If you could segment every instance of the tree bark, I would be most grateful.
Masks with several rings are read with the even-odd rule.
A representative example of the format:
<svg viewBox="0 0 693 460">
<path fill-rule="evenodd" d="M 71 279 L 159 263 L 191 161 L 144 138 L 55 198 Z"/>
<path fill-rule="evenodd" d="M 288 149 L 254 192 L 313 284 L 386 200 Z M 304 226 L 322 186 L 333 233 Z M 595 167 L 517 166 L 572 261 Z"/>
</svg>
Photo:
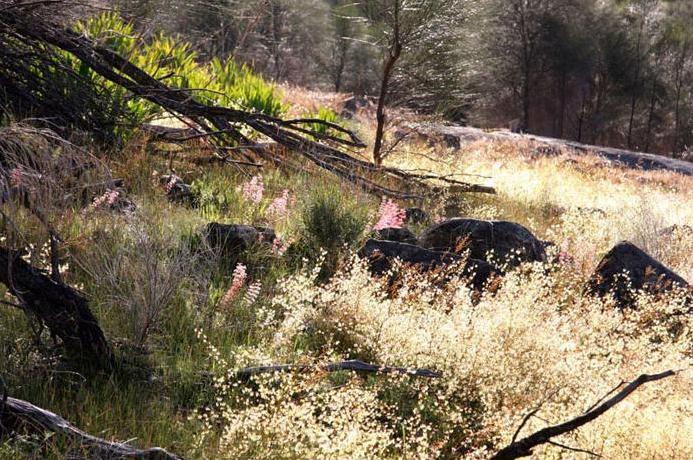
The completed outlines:
<svg viewBox="0 0 693 460">
<path fill-rule="evenodd" d="M 67 353 L 71 358 L 84 364 L 109 369 L 113 366 L 113 357 L 111 349 L 96 319 L 89 308 L 87 300 L 67 285 L 53 280 L 23 260 L 17 252 L 0 246 L 0 282 L 6 285 L 10 293 L 19 299 L 24 308 L 41 320 L 55 337 L 60 338 Z"/>
</svg>

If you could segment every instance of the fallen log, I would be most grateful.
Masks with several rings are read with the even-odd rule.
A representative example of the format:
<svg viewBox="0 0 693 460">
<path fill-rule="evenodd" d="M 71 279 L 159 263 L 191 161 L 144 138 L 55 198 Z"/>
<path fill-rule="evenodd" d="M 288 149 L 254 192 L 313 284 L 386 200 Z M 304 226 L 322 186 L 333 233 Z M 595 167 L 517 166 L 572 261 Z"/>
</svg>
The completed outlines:
<svg viewBox="0 0 693 460">
<path fill-rule="evenodd" d="M 4 401 L 0 401 L 0 441 L 13 434 L 30 432 L 42 435 L 49 432 L 65 437 L 72 444 L 78 446 L 65 457 L 74 458 L 93 459 L 97 458 L 113 460 L 121 459 L 164 460 L 178 460 L 179 457 L 160 448 L 139 449 L 124 443 L 110 441 L 90 435 L 76 427 L 62 417 L 54 413 L 36 406 L 26 401 L 5 396 Z"/>
<path fill-rule="evenodd" d="M 324 364 L 307 365 L 301 364 L 286 364 L 251 367 L 242 369 L 234 373 L 235 378 L 240 379 L 248 379 L 253 376 L 264 373 L 276 373 L 303 372 L 315 370 L 320 370 L 328 372 L 335 372 L 344 370 L 348 371 L 368 373 L 397 374 L 414 376 L 428 378 L 437 378 L 443 375 L 439 372 L 424 368 L 416 368 L 394 367 L 371 364 L 360 360 L 347 360 L 343 361 Z"/>
<path fill-rule="evenodd" d="M 0 246 L 0 282 L 7 286 L 9 292 L 19 300 L 22 308 L 38 318 L 50 331 L 52 335 L 61 339 L 64 348 L 70 358 L 87 365 L 110 369 L 113 365 L 113 355 L 107 340 L 96 319 L 89 308 L 87 300 L 68 285 L 54 280 L 23 260 L 20 253 Z"/>
<path fill-rule="evenodd" d="M 520 431 L 530 417 L 535 414 L 537 410 L 531 412 L 524 418 L 510 444 L 494 455 L 490 460 L 510 460 L 533 455 L 531 450 L 540 445 L 548 443 L 567 449 L 580 451 L 586 453 L 591 453 L 582 449 L 574 449 L 552 441 L 552 438 L 572 431 L 594 420 L 618 404 L 642 385 L 675 375 L 675 371 L 669 370 L 661 373 L 651 375 L 643 374 L 630 383 L 614 396 L 600 404 L 596 404 L 581 415 L 563 423 L 545 428 L 518 441 L 515 440 Z"/>
</svg>

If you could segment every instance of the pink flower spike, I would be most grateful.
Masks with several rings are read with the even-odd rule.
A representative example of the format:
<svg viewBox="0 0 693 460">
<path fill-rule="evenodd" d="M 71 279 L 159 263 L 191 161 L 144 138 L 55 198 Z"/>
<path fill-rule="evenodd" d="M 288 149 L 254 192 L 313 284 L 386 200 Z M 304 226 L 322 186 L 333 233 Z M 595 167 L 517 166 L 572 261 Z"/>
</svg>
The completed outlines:
<svg viewBox="0 0 693 460">
<path fill-rule="evenodd" d="M 10 171 L 9 178 L 9 182 L 11 186 L 16 188 L 21 186 L 23 181 L 23 174 L 20 168 L 12 168 Z"/>
<path fill-rule="evenodd" d="M 105 191 L 102 195 L 99 196 L 94 199 L 92 205 L 91 204 L 92 209 L 97 209 L 106 206 L 110 206 L 114 205 L 120 196 L 120 191 L 110 189 Z"/>
<path fill-rule="evenodd" d="M 401 228 L 403 225 L 406 218 L 406 211 L 400 207 L 390 199 L 382 201 L 379 210 L 379 219 L 373 228 L 375 230 L 380 230 L 386 228 Z"/>
<path fill-rule="evenodd" d="M 286 251 L 288 247 L 279 237 L 275 237 L 275 238 L 272 245 L 272 251 L 279 256 L 282 256 Z"/>
<path fill-rule="evenodd" d="M 288 213 L 289 199 L 289 189 L 284 189 L 281 196 L 274 199 L 267 209 L 267 215 L 274 216 L 279 218 L 286 217 Z"/>
<path fill-rule="evenodd" d="M 238 264 L 235 268 L 232 277 L 231 285 L 221 300 L 220 305 L 223 307 L 227 307 L 236 296 L 240 290 L 243 286 L 247 277 L 246 268 L 245 264 Z"/>
<path fill-rule="evenodd" d="M 244 297 L 244 302 L 248 305 L 254 304 L 258 297 L 262 286 L 260 282 L 253 282 L 248 288 Z"/>
<path fill-rule="evenodd" d="M 258 176 L 253 176 L 249 182 L 243 185 L 241 190 L 242 194 L 245 199 L 257 204 L 262 200 L 264 191 L 264 185 L 263 180 L 261 175 L 256 175 Z"/>
</svg>

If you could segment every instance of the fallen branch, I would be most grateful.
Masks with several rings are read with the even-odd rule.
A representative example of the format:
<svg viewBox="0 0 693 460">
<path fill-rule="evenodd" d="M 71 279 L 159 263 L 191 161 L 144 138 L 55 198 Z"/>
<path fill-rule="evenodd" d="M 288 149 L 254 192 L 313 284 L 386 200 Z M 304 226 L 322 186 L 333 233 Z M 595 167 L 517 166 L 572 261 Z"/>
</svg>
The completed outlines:
<svg viewBox="0 0 693 460">
<path fill-rule="evenodd" d="M 322 370 L 328 372 L 335 372 L 344 370 L 349 371 L 369 373 L 381 373 L 385 374 L 394 373 L 429 378 L 436 378 L 441 377 L 441 373 L 433 370 L 422 368 L 415 368 L 393 367 L 376 365 L 357 360 L 348 360 L 344 361 L 325 364 L 310 365 L 292 364 L 273 365 L 265 366 L 252 367 L 239 370 L 234 374 L 237 379 L 247 379 L 255 375 L 266 373 L 304 372 L 314 370 Z"/>
<path fill-rule="evenodd" d="M 28 432 L 43 434 L 47 431 L 66 437 L 69 441 L 77 445 L 75 452 L 71 452 L 69 458 L 78 458 L 91 459 L 96 458 L 113 459 L 178 460 L 179 457 L 160 448 L 139 449 L 124 443 L 108 441 L 89 434 L 79 429 L 60 416 L 54 413 L 36 406 L 26 401 L 5 396 L 4 401 L 0 401 L 0 439 L 10 434 Z"/>
<path fill-rule="evenodd" d="M 645 383 L 656 381 L 675 375 L 675 371 L 670 370 L 654 375 L 643 374 L 630 383 L 614 396 L 581 415 L 563 423 L 542 429 L 533 434 L 518 441 L 514 441 L 493 456 L 491 460 L 509 460 L 533 455 L 531 450 L 542 444 L 551 443 L 557 445 L 552 438 L 572 431 L 594 420 L 615 406 Z M 527 417 L 525 417 L 521 426 L 525 425 Z M 579 449 L 569 448 L 576 451 Z M 588 452 L 580 449 L 578 451 Z"/>
</svg>

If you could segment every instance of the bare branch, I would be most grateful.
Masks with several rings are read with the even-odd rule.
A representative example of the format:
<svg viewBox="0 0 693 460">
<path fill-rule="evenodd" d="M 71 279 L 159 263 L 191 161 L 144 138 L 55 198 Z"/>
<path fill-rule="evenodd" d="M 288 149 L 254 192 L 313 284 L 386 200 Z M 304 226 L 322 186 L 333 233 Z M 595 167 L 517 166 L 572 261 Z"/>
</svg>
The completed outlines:
<svg viewBox="0 0 693 460">
<path fill-rule="evenodd" d="M 312 365 L 290 364 L 275 365 L 252 367 L 239 370 L 234 374 L 236 378 L 243 379 L 247 379 L 256 374 L 277 372 L 281 373 L 292 372 L 302 372 L 314 370 L 323 370 L 329 372 L 335 372 L 343 370 L 358 372 L 373 373 L 394 373 L 429 378 L 436 378 L 441 377 L 441 373 L 433 370 L 422 368 L 411 368 L 382 366 L 368 363 L 358 360 L 348 360 L 344 361 L 325 364 Z"/>
<path fill-rule="evenodd" d="M 0 434 L 4 434 L 4 430 L 11 432 L 17 432 L 23 430 L 33 431 L 42 433 L 48 431 L 64 436 L 79 446 L 77 451 L 69 458 L 85 458 L 131 459 L 133 458 L 153 460 L 178 460 L 179 457 L 160 448 L 139 449 L 124 443 L 110 441 L 90 435 L 76 427 L 60 416 L 54 413 L 36 406 L 26 401 L 9 397 L 4 400 L 0 418 Z"/>
<path fill-rule="evenodd" d="M 629 384 L 618 393 L 616 395 L 581 415 L 558 425 L 550 426 L 538 431 L 533 434 L 518 441 L 511 442 L 511 444 L 501 450 L 492 457 L 492 460 L 509 460 L 528 456 L 532 455 L 532 449 L 542 444 L 549 443 L 552 438 L 572 431 L 594 420 L 615 406 L 622 401 L 641 386 L 649 382 L 652 382 L 676 375 L 676 371 L 669 370 L 658 374 L 643 374 Z"/>
</svg>

